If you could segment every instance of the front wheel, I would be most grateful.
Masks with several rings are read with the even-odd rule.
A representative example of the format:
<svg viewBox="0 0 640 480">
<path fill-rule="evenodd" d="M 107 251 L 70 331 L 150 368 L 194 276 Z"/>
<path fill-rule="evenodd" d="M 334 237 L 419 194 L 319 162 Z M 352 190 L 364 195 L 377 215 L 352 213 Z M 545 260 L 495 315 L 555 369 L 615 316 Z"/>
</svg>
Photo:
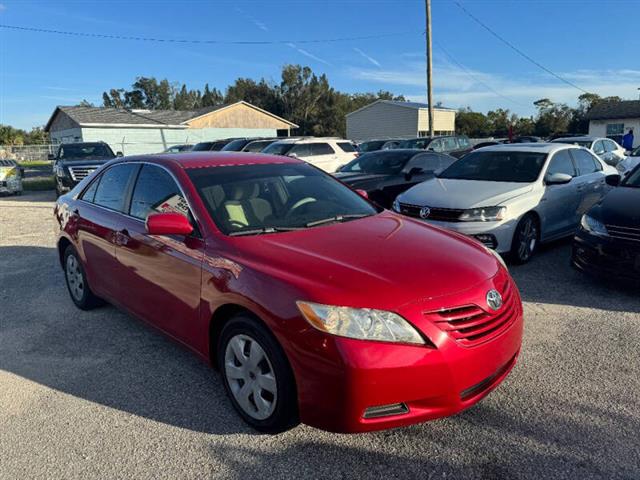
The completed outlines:
<svg viewBox="0 0 640 480">
<path fill-rule="evenodd" d="M 242 314 L 236 316 L 226 323 L 222 330 L 217 350 L 218 361 L 226 390 L 235 408 L 246 422 L 258 431 L 270 433 L 279 433 L 295 426 L 298 422 L 296 389 L 292 373 L 285 355 L 280 346 L 270 333 L 260 322 L 248 315 Z"/>
<path fill-rule="evenodd" d="M 526 214 L 519 222 L 514 233 L 511 250 L 511 260 L 518 264 L 523 264 L 528 262 L 532 257 L 536 251 L 539 243 L 540 233 L 539 223 L 537 217 L 532 214 Z"/>
</svg>

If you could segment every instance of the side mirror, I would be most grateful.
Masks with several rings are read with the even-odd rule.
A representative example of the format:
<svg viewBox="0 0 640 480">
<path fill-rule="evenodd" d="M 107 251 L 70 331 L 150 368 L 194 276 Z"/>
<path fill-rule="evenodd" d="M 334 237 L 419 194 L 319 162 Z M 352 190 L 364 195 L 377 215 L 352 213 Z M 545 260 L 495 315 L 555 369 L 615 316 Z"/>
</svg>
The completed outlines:
<svg viewBox="0 0 640 480">
<path fill-rule="evenodd" d="M 55 160 L 55 155 L 50 153 L 50 154 L 47 155 L 47 159 L 51 161 Z"/>
<path fill-rule="evenodd" d="M 164 213 L 155 213 L 148 216 L 145 224 L 147 233 L 154 235 L 188 235 L 193 232 L 193 228 L 186 216 L 178 213 L 170 212 Z"/>
<path fill-rule="evenodd" d="M 615 187 L 619 186 L 622 178 L 621 175 L 613 174 L 611 175 L 607 175 L 605 179 L 607 184 L 613 187 Z"/>
<path fill-rule="evenodd" d="M 116 154 L 117 157 L 123 157 L 123 152 L 119 151 L 117 151 Z"/>
<path fill-rule="evenodd" d="M 369 199 L 368 192 L 362 189 L 356 189 L 355 191 L 361 196 L 366 199 Z"/>
<path fill-rule="evenodd" d="M 570 183 L 573 177 L 571 175 L 563 173 L 555 173 L 553 174 L 547 174 L 545 177 L 545 183 L 548 185 L 558 185 Z"/>
</svg>

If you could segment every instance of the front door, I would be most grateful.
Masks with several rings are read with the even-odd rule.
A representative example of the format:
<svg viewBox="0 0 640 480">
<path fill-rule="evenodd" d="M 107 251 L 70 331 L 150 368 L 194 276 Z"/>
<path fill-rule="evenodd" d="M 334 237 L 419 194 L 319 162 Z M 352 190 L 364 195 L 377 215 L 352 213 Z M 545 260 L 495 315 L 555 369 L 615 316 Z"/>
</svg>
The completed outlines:
<svg viewBox="0 0 640 480">
<path fill-rule="evenodd" d="M 583 214 L 590 210 L 592 206 L 600 200 L 604 194 L 606 189 L 606 178 L 601 164 L 589 151 L 581 149 L 572 149 L 571 153 L 575 161 L 578 173 L 578 177 L 575 179 L 580 193 L 580 201 L 579 206 L 576 212 L 575 222 L 575 226 L 577 226 Z"/>
<path fill-rule="evenodd" d="M 145 221 L 150 212 L 176 211 L 190 217 L 189 209 L 184 196 L 170 173 L 157 165 L 143 164 L 133 188 L 128 213 L 120 228 L 116 256 L 120 266 L 122 280 L 120 298 L 125 307 L 175 337 L 183 340 L 193 337 L 199 313 L 201 281 L 201 267 L 204 249 L 204 242 L 197 231 L 188 236 L 168 235 L 151 236 L 146 232 Z"/>
<path fill-rule="evenodd" d="M 550 162 L 545 175 L 548 176 L 557 173 L 569 174 L 573 177 L 570 183 L 555 185 L 546 185 L 545 190 L 540 202 L 540 211 L 543 222 L 542 234 L 544 239 L 565 235 L 574 228 L 575 218 L 581 198 L 576 180 L 576 170 L 568 149 L 556 152 Z"/>
</svg>

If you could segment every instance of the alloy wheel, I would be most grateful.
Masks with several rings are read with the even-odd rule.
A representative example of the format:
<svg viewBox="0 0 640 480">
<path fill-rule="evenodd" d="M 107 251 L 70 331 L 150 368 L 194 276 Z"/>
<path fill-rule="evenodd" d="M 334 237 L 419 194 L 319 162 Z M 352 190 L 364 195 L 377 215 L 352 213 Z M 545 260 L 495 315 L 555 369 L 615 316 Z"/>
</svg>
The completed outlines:
<svg viewBox="0 0 640 480">
<path fill-rule="evenodd" d="M 518 249 L 518 256 L 521 261 L 525 261 L 529 259 L 534 251 L 537 243 L 538 233 L 536 224 L 533 218 L 527 218 L 521 226 L 520 231 Z"/>
<path fill-rule="evenodd" d="M 234 398 L 242 410 L 251 417 L 257 420 L 263 420 L 272 415 L 275 409 L 278 397 L 276 378 L 271 362 L 264 350 L 256 340 L 245 334 L 238 334 L 229 339 L 225 351 L 224 367 L 226 380 Z"/>
<path fill-rule="evenodd" d="M 84 279 L 79 262 L 74 254 L 67 256 L 65 272 L 70 292 L 76 301 L 81 301 L 83 297 L 85 285 L 84 284 Z"/>
</svg>

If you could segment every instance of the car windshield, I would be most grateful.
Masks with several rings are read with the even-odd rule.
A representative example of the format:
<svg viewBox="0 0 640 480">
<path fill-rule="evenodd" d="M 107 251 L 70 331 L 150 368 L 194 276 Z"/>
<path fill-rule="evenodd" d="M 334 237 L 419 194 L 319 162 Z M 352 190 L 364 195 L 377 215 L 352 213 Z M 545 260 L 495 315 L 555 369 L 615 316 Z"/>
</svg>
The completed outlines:
<svg viewBox="0 0 640 480">
<path fill-rule="evenodd" d="M 416 155 L 416 152 L 406 152 L 389 150 L 379 151 L 364 154 L 349 163 L 340 169 L 340 172 L 359 172 L 373 174 L 398 174 L 406 164 L 409 159 Z"/>
<path fill-rule="evenodd" d="M 429 144 L 432 140 L 431 138 L 418 138 L 416 139 L 412 139 L 400 141 L 396 148 L 405 149 L 426 149 Z"/>
<path fill-rule="evenodd" d="M 261 152 L 267 154 L 280 155 L 286 155 L 292 148 L 296 144 L 292 143 L 276 142 L 270 145 Z"/>
<path fill-rule="evenodd" d="M 244 147 L 242 151 L 249 152 L 254 152 L 252 153 L 262 152 L 264 148 L 268 146 L 273 143 L 274 143 L 274 140 L 268 140 L 264 141 L 255 141 L 251 142 Z"/>
<path fill-rule="evenodd" d="M 590 140 L 576 140 L 569 138 L 565 138 L 567 139 L 559 139 L 553 140 L 553 143 L 560 143 L 577 145 L 583 147 L 587 148 L 591 148 L 591 144 L 594 143 Z"/>
<path fill-rule="evenodd" d="M 230 142 L 225 145 L 221 150 L 222 151 L 239 151 L 250 141 L 246 139 L 238 139 Z"/>
<path fill-rule="evenodd" d="M 188 173 L 213 220 L 223 233 L 233 236 L 247 235 L 304 229 L 324 224 L 348 221 L 377 214 L 376 208 L 358 194 L 326 174 L 306 164 L 266 164 L 262 165 L 244 165 L 190 169 Z"/>
<path fill-rule="evenodd" d="M 192 149 L 192 151 L 207 151 L 211 150 L 212 145 L 213 147 L 214 142 L 203 142 L 195 145 Z"/>
<path fill-rule="evenodd" d="M 103 159 L 112 158 L 115 156 L 109 146 L 102 144 L 91 145 L 81 144 L 68 144 L 60 147 L 60 153 L 59 158 L 73 161 L 87 159 Z"/>
<path fill-rule="evenodd" d="M 514 182 L 529 183 L 533 182 L 538 178 L 546 159 L 548 153 L 520 151 L 485 151 L 479 150 L 471 153 L 454 163 L 440 174 L 438 178 L 487 181 L 504 182 Z"/>
<path fill-rule="evenodd" d="M 638 167 L 623 181 L 622 186 L 628 187 L 639 188 L 640 188 L 640 167 Z"/>
<path fill-rule="evenodd" d="M 361 143 L 359 146 L 360 151 L 364 153 L 365 152 L 370 152 L 380 150 L 385 143 L 388 141 L 384 140 L 380 140 L 382 141 L 370 141 Z"/>
</svg>

